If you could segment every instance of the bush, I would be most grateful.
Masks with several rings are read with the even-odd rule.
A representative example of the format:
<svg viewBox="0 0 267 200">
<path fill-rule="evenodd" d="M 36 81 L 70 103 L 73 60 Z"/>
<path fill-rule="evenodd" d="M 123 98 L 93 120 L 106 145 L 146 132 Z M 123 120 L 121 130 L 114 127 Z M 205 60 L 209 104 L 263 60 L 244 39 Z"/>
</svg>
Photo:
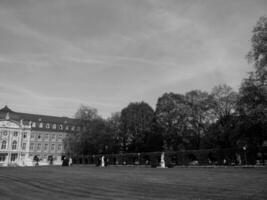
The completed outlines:
<svg viewBox="0 0 267 200">
<path fill-rule="evenodd" d="M 243 149 L 215 149 L 193 150 L 189 150 L 175 151 L 165 152 L 165 165 L 168 167 L 173 167 L 177 165 L 190 165 L 194 164 L 205 165 L 229 165 L 238 164 L 237 155 L 239 155 L 242 161 L 242 164 L 245 164 L 245 159 L 247 159 L 247 164 L 255 164 L 257 159 L 261 159 L 262 164 L 267 151 L 266 147 L 265 149 L 248 148 L 245 153 Z M 162 152 L 151 152 L 147 153 L 136 153 L 114 154 L 99 155 L 79 156 L 73 157 L 73 163 L 78 164 L 94 164 L 98 166 L 101 162 L 101 156 L 105 156 L 105 163 L 108 165 L 150 165 L 151 167 L 155 167 L 159 166 Z M 246 152 L 246 157 L 244 156 Z M 257 155 L 261 155 L 260 157 Z"/>
</svg>

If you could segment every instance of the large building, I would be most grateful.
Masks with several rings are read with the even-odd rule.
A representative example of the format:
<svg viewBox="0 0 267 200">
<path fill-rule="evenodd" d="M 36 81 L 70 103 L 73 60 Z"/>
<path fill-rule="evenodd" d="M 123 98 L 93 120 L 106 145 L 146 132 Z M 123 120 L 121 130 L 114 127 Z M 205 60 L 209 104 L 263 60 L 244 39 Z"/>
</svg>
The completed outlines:
<svg viewBox="0 0 267 200">
<path fill-rule="evenodd" d="M 24 113 L 14 112 L 6 106 L 0 110 L 0 166 L 18 165 L 21 166 L 30 166 L 34 165 L 33 157 L 38 156 L 40 159 L 40 164 L 45 165 L 49 164 L 48 158 L 53 156 L 53 165 L 61 164 L 61 157 L 64 153 L 64 145 L 63 140 L 67 134 L 72 134 L 81 131 L 82 128 L 76 119 L 65 117 L 59 117 Z"/>
</svg>

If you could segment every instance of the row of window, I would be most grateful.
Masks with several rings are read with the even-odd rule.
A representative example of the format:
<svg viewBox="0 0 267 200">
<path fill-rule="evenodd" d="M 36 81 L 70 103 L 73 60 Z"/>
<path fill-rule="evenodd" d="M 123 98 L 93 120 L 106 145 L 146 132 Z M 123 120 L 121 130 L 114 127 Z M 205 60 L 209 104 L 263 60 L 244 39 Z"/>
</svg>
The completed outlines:
<svg viewBox="0 0 267 200">
<path fill-rule="evenodd" d="M 31 139 L 35 139 L 35 138 L 39 140 L 43 139 L 42 138 L 42 136 L 44 140 L 49 140 L 49 135 L 48 133 L 46 134 L 39 133 L 35 134 L 36 133 L 31 133 Z M 63 139 L 63 134 L 51 134 L 50 136 L 51 140 L 55 140 L 57 136 L 57 139 Z"/>
<path fill-rule="evenodd" d="M 4 141 L 2 141 L 1 148 L 2 150 L 7 148 L 7 143 L 4 139 Z M 16 150 L 17 148 L 17 143 L 18 145 L 17 141 L 13 141 L 12 144 L 12 150 Z M 25 150 L 26 148 L 26 143 L 23 143 L 22 145 L 22 149 Z"/>
<path fill-rule="evenodd" d="M 12 153 L 11 156 L 11 160 L 10 158 L 11 162 L 12 162 L 17 160 L 18 156 L 18 154 L 16 153 Z M 0 154 L 0 162 L 4 162 L 6 160 L 7 154 Z"/>
<path fill-rule="evenodd" d="M 3 150 L 7 148 L 7 143 L 4 139 L 4 141 L 2 141 L 1 148 Z M 12 150 L 16 150 L 17 148 L 17 141 L 13 141 L 12 144 Z M 43 150 L 46 151 L 48 151 L 49 147 L 49 144 L 44 144 L 43 146 Z M 36 149 L 38 150 L 36 151 L 41 151 L 41 148 L 42 144 L 40 143 L 38 143 Z M 57 146 L 57 150 L 60 151 L 62 150 L 62 144 L 58 144 Z M 34 150 L 35 143 L 34 145 L 34 143 L 30 143 L 30 150 Z M 55 144 L 51 144 L 50 150 L 53 151 L 55 150 Z M 26 143 L 22 143 L 22 149 L 25 150 L 26 150 L 26 145 L 27 145 Z"/>
<path fill-rule="evenodd" d="M 1 148 L 2 149 L 6 149 L 7 147 L 7 143 L 4 139 L 4 141 L 2 141 Z M 12 150 L 16 150 L 17 148 L 17 141 L 13 141 L 12 144 Z M 26 149 L 26 146 L 25 147 Z"/>
<path fill-rule="evenodd" d="M 27 137 L 27 132 L 23 132 L 22 135 L 22 136 L 25 140 Z M 37 134 L 36 135 L 37 139 L 41 139 L 42 138 L 41 134 L 42 135 L 41 133 Z M 59 134 L 57 135 L 58 139 L 62 139 L 63 138 L 63 134 Z M 13 134 L 14 137 L 18 137 L 18 132 L 16 131 L 14 131 Z M 52 140 L 56 138 L 56 134 L 51 134 L 51 138 Z M 45 137 L 43 138 L 48 140 L 49 138 L 49 134 L 45 134 L 44 136 Z M 7 136 L 8 134 L 8 132 L 7 131 L 3 131 L 3 136 Z M 33 132 L 31 135 L 31 139 L 35 138 L 35 134 Z"/>
<path fill-rule="evenodd" d="M 5 136 L 9 135 L 8 134 L 8 131 L 4 130 L 6 131 L 2 131 L 2 135 Z M 20 133 L 18 131 L 14 131 L 13 134 L 14 137 L 18 137 L 18 133 Z M 23 132 L 22 135 L 23 138 L 27 138 L 27 132 Z"/>
<path fill-rule="evenodd" d="M 34 146 L 36 145 L 36 149 L 37 151 L 41 151 L 42 145 L 41 143 L 36 144 L 32 143 L 30 143 L 30 150 L 34 150 Z M 43 148 L 44 151 L 48 151 L 49 149 L 49 144 L 45 144 L 44 143 Z M 63 147 L 62 144 L 58 144 L 57 147 L 57 151 L 61 151 Z M 50 149 L 50 151 L 54 151 L 56 146 L 55 144 L 51 144 Z"/>
<path fill-rule="evenodd" d="M 51 129 L 49 128 L 56 129 L 57 129 L 57 126 L 59 130 L 63 130 L 64 129 L 62 124 L 59 124 L 61 125 L 47 123 L 45 124 L 41 122 L 37 125 L 37 123 L 36 122 L 32 122 L 32 127 L 44 128 L 45 127 L 47 129 Z M 65 127 L 66 132 L 67 131 L 69 130 L 74 131 L 80 131 L 81 129 L 81 127 L 79 126 L 75 127 L 77 126 L 71 126 L 71 127 L 67 125 Z"/>
</svg>

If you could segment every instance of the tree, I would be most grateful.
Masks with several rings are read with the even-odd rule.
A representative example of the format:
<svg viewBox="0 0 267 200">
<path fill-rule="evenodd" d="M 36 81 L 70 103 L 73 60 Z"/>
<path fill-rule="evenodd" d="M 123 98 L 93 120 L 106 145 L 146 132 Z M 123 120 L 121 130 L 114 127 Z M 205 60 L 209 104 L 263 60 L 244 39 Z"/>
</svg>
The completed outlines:
<svg viewBox="0 0 267 200">
<path fill-rule="evenodd" d="M 244 79 L 241 86 L 239 91 L 240 95 L 238 103 L 238 109 L 241 121 L 240 126 L 240 132 L 241 130 L 240 138 L 246 143 L 252 146 L 262 146 L 263 141 L 267 139 L 266 131 L 267 129 L 267 69 L 267 17 L 261 17 L 257 23 L 253 30 L 253 35 L 251 39 L 251 43 L 252 47 L 247 56 L 249 62 L 253 63 L 254 67 L 254 71 L 250 72 L 248 78 Z"/>
<path fill-rule="evenodd" d="M 248 60 L 254 64 L 256 70 L 255 72 L 256 76 L 255 76 L 257 80 L 261 83 L 262 86 L 266 86 L 267 84 L 267 33 L 267 17 L 260 17 L 260 18 L 257 23 L 253 30 L 253 35 L 251 39 L 251 43 L 252 47 L 247 56 Z"/>
<path fill-rule="evenodd" d="M 112 153 L 112 147 L 113 143 L 112 132 L 109 132 L 108 129 L 107 123 L 104 119 L 98 118 L 99 119 L 95 119 L 90 122 L 90 125 L 88 130 L 84 135 L 83 141 L 87 143 L 84 146 L 84 154 L 105 154 Z"/>
<path fill-rule="evenodd" d="M 150 132 L 151 130 L 151 124 L 154 114 L 154 112 L 150 105 L 144 102 L 139 102 L 141 103 L 130 103 L 126 108 L 122 109 L 121 114 L 121 130 L 123 135 L 122 140 L 124 151 L 133 152 L 139 152 L 144 151 L 145 147 L 145 142 L 146 134 Z"/>
<path fill-rule="evenodd" d="M 225 119 L 223 123 L 222 124 L 221 120 L 217 120 L 216 122 L 209 125 L 207 131 L 202 140 L 204 144 L 202 145 L 206 148 L 231 148 L 236 147 L 238 139 L 240 138 L 239 125 L 239 120 L 238 116 L 233 115 L 229 115 L 226 121 Z"/>
<path fill-rule="evenodd" d="M 76 154 L 78 155 L 82 153 L 82 151 L 81 144 L 80 146 L 82 139 L 81 141 L 82 132 L 78 132 L 80 133 L 68 134 L 67 135 L 64 139 L 64 149 L 66 154 L 68 154 L 72 155 Z"/>
<path fill-rule="evenodd" d="M 79 120 L 79 124 L 83 127 L 85 127 L 85 129 L 83 128 L 78 132 L 72 134 L 68 134 L 66 138 L 64 140 L 65 152 L 69 154 L 88 154 L 95 153 L 99 152 L 99 148 L 103 148 L 99 146 L 100 140 L 103 135 L 105 135 L 106 126 L 105 125 L 105 121 L 98 116 L 97 113 L 97 109 L 93 108 L 87 106 L 81 105 L 79 109 L 77 111 L 75 115 L 76 119 Z"/>
<path fill-rule="evenodd" d="M 236 111 L 236 106 L 238 98 L 238 93 L 234 91 L 231 87 L 224 84 L 224 85 L 215 86 L 212 90 L 211 94 L 213 107 L 213 113 L 217 120 L 219 120 L 222 125 L 226 122 L 231 115 Z"/>
<path fill-rule="evenodd" d="M 243 81 L 239 91 L 240 95 L 238 102 L 240 114 L 245 115 L 252 115 L 256 113 L 260 113 L 264 116 L 266 114 L 267 98 L 267 87 L 261 87 L 259 83 L 256 79 L 254 73 L 250 73 L 249 78 Z"/>
<path fill-rule="evenodd" d="M 200 147 L 201 139 L 204 135 L 207 130 L 208 127 L 212 120 L 212 117 L 210 113 L 209 113 L 211 109 L 211 103 L 209 94 L 207 92 L 203 92 L 199 90 L 194 90 L 190 91 L 185 94 L 186 101 L 189 106 L 190 110 L 189 123 L 187 127 L 187 128 L 191 134 L 189 136 L 192 136 L 189 138 L 191 141 L 192 147 L 190 148 L 199 149 Z"/>
<path fill-rule="evenodd" d="M 163 133 L 162 135 L 163 130 L 162 129 L 157 122 L 155 115 L 154 116 L 151 123 L 151 131 L 147 132 L 145 142 L 146 140 L 145 148 L 146 146 L 145 151 L 148 152 L 157 152 L 162 151 L 163 145 Z"/>
<path fill-rule="evenodd" d="M 169 93 L 165 93 L 162 97 L 159 98 L 157 102 L 155 115 L 157 123 L 163 132 L 164 144 L 163 150 L 176 150 L 182 147 L 188 142 L 182 138 L 185 132 L 189 118 L 190 114 L 190 108 L 186 103 L 185 96 L 180 94 Z"/>
<path fill-rule="evenodd" d="M 97 113 L 97 109 L 87 106 L 83 105 L 81 105 L 78 109 L 76 113 L 75 114 L 75 118 L 83 121 L 90 121 L 95 119 L 100 118 L 98 114 Z"/>
<path fill-rule="evenodd" d="M 121 129 L 121 114 L 120 112 L 116 112 L 111 115 L 111 117 L 106 120 L 107 126 L 107 132 L 109 132 L 112 136 L 112 145 L 111 145 L 110 149 L 112 153 L 116 153 L 123 152 L 123 135 Z"/>
<path fill-rule="evenodd" d="M 233 134 L 234 134 L 233 130 L 235 129 L 235 123 L 232 122 L 234 122 L 237 108 L 238 94 L 238 93 L 233 90 L 230 86 L 224 85 L 220 85 L 214 87 L 211 93 L 211 97 L 212 113 L 214 115 L 215 119 L 215 123 L 209 128 L 208 135 L 207 137 L 214 142 L 214 144 L 218 147 L 227 148 L 232 147 L 232 143 L 231 138 L 233 138 Z"/>
</svg>

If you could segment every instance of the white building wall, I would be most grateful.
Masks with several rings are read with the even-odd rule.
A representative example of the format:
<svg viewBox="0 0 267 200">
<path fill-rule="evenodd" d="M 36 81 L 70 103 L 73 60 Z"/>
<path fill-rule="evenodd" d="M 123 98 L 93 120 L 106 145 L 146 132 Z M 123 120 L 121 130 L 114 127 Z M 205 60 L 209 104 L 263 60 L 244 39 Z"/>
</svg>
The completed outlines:
<svg viewBox="0 0 267 200">
<path fill-rule="evenodd" d="M 49 163 L 47 159 L 49 155 L 53 156 L 54 160 L 53 165 L 61 165 L 61 156 L 64 152 L 64 147 L 63 140 L 67 133 L 61 132 L 39 131 L 32 131 L 30 125 L 23 125 L 23 123 L 19 123 L 14 121 L 6 120 L 0 120 L 0 156 L 7 155 L 4 161 L 0 161 L 0 166 L 10 166 L 14 165 L 23 166 L 32 166 L 36 163 L 33 161 L 33 157 L 37 154 L 40 159 L 41 157 L 40 165 L 48 165 Z M 5 149 L 1 149 L 3 140 L 7 142 Z M 15 140 L 17 142 L 16 149 L 12 149 L 12 144 Z M 32 151 L 29 147 L 32 142 L 34 144 L 34 148 Z M 48 149 L 44 151 L 45 144 L 48 144 Z M 38 144 L 41 144 L 41 148 L 39 151 L 37 148 Z M 51 150 L 52 143 L 55 145 L 55 149 Z M 26 143 L 26 147 L 27 148 L 23 149 L 23 143 Z M 24 139 L 23 135 L 25 132 L 27 135 Z M 39 134 L 42 138 L 37 138 Z M 57 148 L 61 145 L 61 150 Z M 34 134 L 34 138 L 30 137 Z M 46 136 L 48 133 L 48 139 Z M 55 139 L 52 137 L 55 136 Z"/>
</svg>

